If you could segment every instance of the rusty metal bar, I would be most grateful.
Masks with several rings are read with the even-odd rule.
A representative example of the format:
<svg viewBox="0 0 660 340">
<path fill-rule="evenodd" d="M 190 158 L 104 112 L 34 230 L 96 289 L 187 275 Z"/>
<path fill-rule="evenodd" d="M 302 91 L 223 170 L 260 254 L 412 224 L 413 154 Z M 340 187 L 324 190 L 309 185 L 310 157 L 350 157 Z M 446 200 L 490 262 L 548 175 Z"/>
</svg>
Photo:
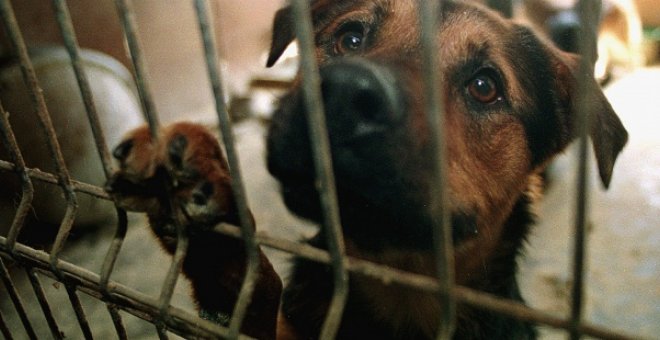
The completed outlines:
<svg viewBox="0 0 660 340">
<path fill-rule="evenodd" d="M 108 286 L 111 299 L 115 302 L 118 307 L 140 318 L 153 323 L 158 322 L 160 315 L 160 310 L 155 299 L 124 285 L 111 281 Z M 227 329 L 209 321 L 200 319 L 195 315 L 170 305 L 169 312 L 170 317 L 164 320 L 170 330 L 176 331 L 180 335 L 204 337 L 227 337 L 228 333 Z M 64 281 L 76 285 L 78 290 L 93 297 L 101 300 L 106 297 L 100 292 L 100 279 L 99 275 L 88 270 L 62 260 L 58 264 L 60 270 L 64 275 Z M 52 272 L 49 262 L 49 255 L 45 252 L 33 249 L 18 242 L 13 259 L 26 267 L 33 267 L 41 273 L 56 280 L 63 280 Z M 0 236 L 0 258 L 10 257 L 6 252 L 6 239 Z"/>
<path fill-rule="evenodd" d="M 109 177 L 113 171 L 111 158 L 108 147 L 106 143 L 104 133 L 101 127 L 92 92 L 86 73 L 83 66 L 83 62 L 80 56 L 80 50 L 71 19 L 69 11 L 67 7 L 66 0 L 53 0 L 57 22 L 59 26 L 64 43 L 71 60 L 71 64 L 75 74 L 91 128 L 99 155 L 106 177 Z"/>
<path fill-rule="evenodd" d="M 487 0 L 486 2 L 489 7 L 496 10 L 501 13 L 504 17 L 509 18 L 513 17 L 513 1 L 511 0 Z"/>
<path fill-rule="evenodd" d="M 19 60 L 23 77 L 34 106 L 42 130 L 47 139 L 47 143 L 55 166 L 58 183 L 62 188 L 67 203 L 67 207 L 51 251 L 51 265 L 56 271 L 59 256 L 73 225 L 78 206 L 76 196 L 71 183 L 71 179 L 67 170 L 46 105 L 45 101 L 34 70 L 28 55 L 27 49 L 19 28 L 12 8 L 8 0 L 0 0 L 0 15 L 10 43 Z"/>
<path fill-rule="evenodd" d="M 26 312 L 21 298 L 16 289 L 2 258 L 0 258 L 0 277 L 8 293 L 18 315 L 30 339 L 38 339 L 32 325 L 31 324 Z"/>
<path fill-rule="evenodd" d="M 115 4 L 118 12 L 121 19 L 125 37 L 128 45 L 134 70 L 136 83 L 146 119 L 148 123 L 153 140 L 157 142 L 159 134 L 159 122 L 154 103 L 149 86 L 146 65 L 143 59 L 141 44 L 136 33 L 137 26 L 134 12 L 128 0 L 115 0 Z M 170 201 L 170 206 L 175 216 L 177 235 L 177 246 L 169 269 L 162 287 L 159 300 L 161 322 L 165 323 L 165 319 L 169 318 L 168 312 L 173 292 L 179 277 L 187 251 L 188 243 L 188 237 L 184 229 L 185 221 L 181 212 L 179 205 L 171 194 Z M 159 334 L 164 333 L 157 322 Z M 171 189 L 170 183 L 163 183 L 166 185 Z"/>
<path fill-rule="evenodd" d="M 2 143 L 6 148 L 11 159 L 15 165 L 15 169 L 21 181 L 22 189 L 21 200 L 17 209 L 9 232 L 7 236 L 7 241 L 9 252 L 13 252 L 17 239 L 23 226 L 28 213 L 29 213 L 31 203 L 33 199 L 34 191 L 33 185 L 27 172 L 25 163 L 9 122 L 9 115 L 4 109 L 0 102 L 0 133 Z"/>
<path fill-rule="evenodd" d="M 120 250 L 127 233 L 127 229 L 128 221 L 126 212 L 122 209 L 117 208 L 118 218 L 117 228 L 113 237 L 101 268 L 101 276 L 100 283 L 102 292 L 107 293 L 108 291 L 108 283 L 109 281 Z"/>
<path fill-rule="evenodd" d="M 158 304 L 160 312 L 161 321 L 157 322 L 156 325 L 161 339 L 167 339 L 165 332 L 165 322 L 163 320 L 170 317 L 168 312 L 176 284 L 183 265 L 189 244 L 189 239 L 181 222 L 182 220 L 181 213 L 177 206 L 172 202 L 172 208 L 177 216 L 177 243 L 176 250 L 173 256 L 172 261 L 167 274 L 158 300 Z"/>
<path fill-rule="evenodd" d="M 103 188 L 75 180 L 71 180 L 72 188 L 75 192 L 87 194 L 103 199 L 110 200 L 110 197 Z M 39 181 L 52 184 L 57 184 L 58 180 L 56 176 L 50 173 L 45 172 L 38 169 L 26 168 L 25 170 L 29 178 Z M 18 171 L 18 165 L 0 159 L 0 171 L 7 171 L 14 172 Z"/>
<path fill-rule="evenodd" d="M 167 332 L 165 328 L 165 324 L 162 322 L 158 320 L 157 319 L 155 323 L 157 334 L 160 340 L 166 340 L 170 338 L 167 336 Z"/>
<path fill-rule="evenodd" d="M 40 281 L 36 274 L 32 268 L 26 268 L 26 272 L 33 289 L 45 318 L 50 329 L 52 335 L 54 339 L 62 339 L 63 337 L 58 325 L 53 315 L 53 313 L 42 286 Z"/>
<path fill-rule="evenodd" d="M 303 85 L 303 98 L 306 109 L 309 134 L 314 161 L 315 177 L 319 184 L 319 197 L 323 215 L 323 228 L 327 240 L 328 248 L 332 261 L 334 284 L 333 296 L 320 335 L 320 339 L 334 339 L 337 333 L 348 296 L 348 276 L 344 242 L 341 228 L 329 141 L 320 89 L 321 82 L 315 57 L 315 43 L 310 15 L 309 0 L 291 0 L 295 33 L 298 39 L 301 62 L 300 67 Z"/>
<path fill-rule="evenodd" d="M 429 126 L 431 153 L 434 177 L 430 186 L 431 194 L 431 202 L 430 207 L 433 218 L 433 231 L 436 266 L 436 274 L 441 284 L 449 288 L 454 284 L 454 257 L 449 218 L 446 180 L 447 166 L 444 107 L 442 89 L 440 81 L 441 77 L 438 64 L 439 54 L 438 29 L 441 12 L 441 1 L 419 1 L 419 9 L 421 30 L 422 60 L 424 72 L 424 85 L 425 109 Z M 441 308 L 441 322 L 439 326 L 438 339 L 451 339 L 455 326 L 455 303 L 450 289 L 446 289 L 447 294 L 440 294 Z"/>
<path fill-rule="evenodd" d="M 457 301 L 477 307 L 513 317 L 517 319 L 546 325 L 555 328 L 569 330 L 574 327 L 571 320 L 557 317 L 534 309 L 523 304 L 507 299 L 459 286 L 457 286 L 455 292 Z M 632 336 L 598 326 L 582 322 L 577 326 L 577 330 L 583 334 L 600 339 L 623 340 L 643 339 L 639 337 Z"/>
<path fill-rule="evenodd" d="M 247 267 L 245 277 L 235 306 L 233 310 L 229 326 L 231 339 L 239 335 L 241 325 L 252 297 L 258 275 L 259 261 L 258 246 L 254 239 L 255 227 L 249 208 L 242 178 L 238 154 L 236 150 L 231 120 L 226 108 L 220 72 L 218 66 L 218 58 L 216 44 L 208 14 L 210 12 L 207 0 L 195 0 L 194 3 L 205 53 L 205 59 L 210 82 L 212 87 L 219 123 L 219 127 L 225 148 L 231 173 L 231 185 L 236 201 L 242 233 L 242 238 L 245 242 Z"/>
<path fill-rule="evenodd" d="M 11 340 L 14 338 L 13 337 L 8 327 L 3 315 L 2 311 L 0 309 L 0 334 L 2 334 L 6 340 Z"/>
<path fill-rule="evenodd" d="M 454 285 L 451 291 L 457 302 L 468 304 L 475 307 L 500 313 L 522 320 L 544 324 L 556 328 L 569 330 L 571 326 L 570 319 L 563 319 L 547 313 L 535 310 L 525 304 L 461 286 Z M 437 279 L 420 274 L 416 274 L 357 258 L 348 257 L 347 270 L 352 273 L 379 280 L 384 284 L 393 285 L 398 285 L 415 289 L 424 292 L 439 294 L 446 291 L 446 286 L 441 285 Z M 327 251 L 313 247 L 307 244 L 271 237 L 262 232 L 257 232 L 256 237 L 259 244 L 295 255 L 302 258 L 325 264 L 332 264 L 331 256 Z M 578 326 L 583 334 L 603 339 L 634 339 L 637 338 L 627 334 L 606 329 L 598 326 L 583 323 Z M 242 237 L 240 231 L 237 227 L 226 224 L 218 224 L 213 231 L 238 238 Z"/>
<path fill-rule="evenodd" d="M 90 126 L 96 145 L 100 160 L 102 164 L 106 178 L 109 178 L 113 172 L 113 167 L 111 158 L 103 130 L 101 126 L 97 110 L 94 101 L 93 95 L 80 54 L 80 49 L 76 38 L 69 11 L 65 0 L 53 0 L 55 8 L 56 17 L 64 43 L 70 57 L 72 66 L 78 83 L 81 95 L 87 114 Z M 127 220 L 126 211 L 117 208 L 118 222 L 118 226 L 114 237 L 104 261 L 102 269 L 102 287 L 106 290 L 108 281 L 127 232 Z"/>
<path fill-rule="evenodd" d="M 116 331 L 119 340 L 124 340 L 128 339 L 127 333 L 121 316 L 117 307 L 111 303 L 106 304 L 106 305 Z M 100 285 L 102 290 L 104 285 Z M 108 294 L 103 294 L 106 295 Z"/>
<path fill-rule="evenodd" d="M 569 339 L 576 340 L 581 338 L 580 326 L 582 319 L 584 299 L 585 269 L 587 238 L 586 232 L 589 223 L 588 210 L 588 203 L 589 171 L 588 162 L 589 150 L 588 131 L 591 119 L 589 112 L 590 103 L 588 102 L 586 94 L 594 90 L 591 86 L 594 82 L 588 78 L 593 77 L 593 63 L 596 58 L 596 52 L 597 22 L 600 10 L 600 0 L 580 0 L 577 5 L 579 13 L 580 23 L 578 38 L 579 51 L 582 57 L 579 64 L 577 100 L 574 104 L 575 122 L 579 139 L 578 148 L 576 196 L 575 224 L 574 228 L 575 236 L 572 267 L 573 283 L 571 290 L 571 327 L 569 331 Z"/>
<path fill-rule="evenodd" d="M 453 293 L 459 303 L 465 303 L 473 306 L 560 329 L 571 329 L 570 319 L 565 319 L 533 309 L 523 304 L 464 287 L 456 286 Z M 377 279 L 386 284 L 395 284 L 431 293 L 438 293 L 443 289 L 434 278 L 407 272 L 357 258 L 349 258 L 348 270 L 353 273 Z M 111 297 L 121 309 L 147 321 L 154 322 L 159 313 L 155 300 L 124 285 L 111 281 L 109 285 Z M 227 337 L 227 329 L 205 320 L 199 320 L 196 316 L 171 306 L 170 313 L 173 317 L 168 322 L 169 329 L 179 331 L 183 329 L 193 335 L 212 335 Z M 256 233 L 257 243 L 293 254 L 299 257 L 326 264 L 331 264 L 331 258 L 327 251 L 312 247 L 306 244 L 270 237 L 263 233 Z M 66 274 L 66 279 L 78 285 L 78 290 L 102 300 L 105 296 L 100 293 L 100 277 L 94 273 L 65 261 L 60 261 L 61 271 Z M 28 267 L 34 267 L 45 275 L 57 279 L 48 266 L 48 254 L 17 243 L 15 260 Z M 580 330 L 583 334 L 603 339 L 640 339 L 633 336 L 586 323 L 581 323 Z M 240 239 L 242 230 L 235 226 L 220 224 L 213 230 Z M 0 236 L 0 258 L 6 256 L 6 240 Z"/>
<path fill-rule="evenodd" d="M 85 314 L 84 309 L 77 294 L 76 289 L 74 285 L 67 282 L 64 282 L 68 297 L 71 303 L 78 322 L 85 339 L 93 339 L 93 337 L 90 326 Z"/>
<path fill-rule="evenodd" d="M 148 78 L 148 74 L 145 61 L 142 55 L 142 51 L 141 44 L 136 32 L 137 25 L 135 19 L 135 15 L 130 0 L 115 0 L 115 4 L 121 21 L 125 36 L 134 71 L 134 75 L 141 104 L 143 108 L 143 112 L 150 128 L 152 136 L 158 136 L 158 129 L 160 125 L 158 117 L 156 113 L 155 104 L 149 87 Z"/>
</svg>

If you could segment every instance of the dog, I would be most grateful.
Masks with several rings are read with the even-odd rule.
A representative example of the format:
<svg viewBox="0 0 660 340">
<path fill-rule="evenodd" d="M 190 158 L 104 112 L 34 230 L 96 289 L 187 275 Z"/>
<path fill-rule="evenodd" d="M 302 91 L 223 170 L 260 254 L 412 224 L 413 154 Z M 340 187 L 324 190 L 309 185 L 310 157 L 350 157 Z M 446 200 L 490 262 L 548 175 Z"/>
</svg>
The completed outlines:
<svg viewBox="0 0 660 340">
<path fill-rule="evenodd" d="M 447 191 L 454 247 L 455 283 L 515 301 L 523 301 L 516 280 L 516 261 L 534 219 L 531 208 L 540 186 L 540 173 L 576 136 L 574 103 L 578 78 L 591 73 L 578 71 L 579 57 L 556 48 L 528 29 L 476 4 L 443 1 L 437 37 L 441 95 L 445 98 L 445 130 L 447 145 Z M 425 118 L 417 2 L 404 0 L 317 0 L 310 2 L 340 215 L 348 255 L 420 274 L 433 275 L 435 267 L 432 242 L 431 181 L 433 175 L 429 142 L 430 129 Z M 168 252 L 173 252 L 175 239 L 173 199 L 184 214 L 191 244 L 182 269 L 190 279 L 202 316 L 227 324 L 246 268 L 242 241 L 208 231 L 215 222 L 239 223 L 227 165 L 215 139 L 201 127 L 186 122 L 163 128 L 155 142 L 145 127 L 131 133 L 113 152 L 121 167 L 106 187 L 120 207 L 147 213 L 153 230 Z M 332 270 L 327 265 L 296 258 L 290 281 L 285 288 L 267 258 L 260 253 L 260 274 L 242 331 L 255 338 L 317 339 L 332 296 Z M 376 280 L 352 274 L 348 298 L 337 337 L 348 339 L 434 339 L 441 318 L 439 301 L 431 295 L 409 289 L 384 285 Z M 322 213 L 317 195 L 301 86 L 299 79 L 274 113 L 267 138 L 267 163 L 270 173 L 280 181 L 283 199 L 290 211 L 321 224 Z M 603 185 L 609 186 L 616 158 L 627 142 L 627 132 L 592 77 L 588 77 L 593 91 L 583 94 L 591 103 L 589 132 Z M 531 339 L 537 336 L 532 323 L 459 304 L 454 339 Z M 287 7 L 277 13 L 268 65 L 273 65 L 294 38 L 291 9 Z M 314 247 L 326 248 L 326 240 L 322 231 L 307 242 Z M 163 190 L 162 181 L 169 183 L 173 190 Z"/>
</svg>

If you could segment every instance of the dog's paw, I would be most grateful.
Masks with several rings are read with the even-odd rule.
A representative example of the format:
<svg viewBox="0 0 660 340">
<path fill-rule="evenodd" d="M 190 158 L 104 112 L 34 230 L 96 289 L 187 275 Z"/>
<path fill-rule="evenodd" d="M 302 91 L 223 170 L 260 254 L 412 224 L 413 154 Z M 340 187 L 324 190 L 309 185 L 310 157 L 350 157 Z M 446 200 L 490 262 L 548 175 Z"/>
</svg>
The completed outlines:
<svg viewBox="0 0 660 340">
<path fill-rule="evenodd" d="M 157 142 L 153 140 L 147 127 L 142 127 L 132 131 L 124 139 L 113 151 L 113 156 L 119 163 L 119 169 L 107 183 L 106 188 L 119 207 L 132 211 L 145 212 L 153 218 L 163 221 L 172 221 L 173 208 L 180 209 L 187 222 L 198 225 L 210 225 L 221 221 L 236 223 L 235 207 L 228 168 L 220 147 L 214 136 L 205 128 L 199 125 L 188 123 L 177 123 L 161 129 Z"/>
<path fill-rule="evenodd" d="M 123 138 L 122 142 L 113 149 L 112 155 L 118 161 L 119 169 L 110 178 L 104 187 L 118 206 L 130 211 L 147 212 L 156 211 L 158 207 L 157 197 L 164 193 L 162 189 L 165 180 L 164 176 L 157 176 L 157 172 L 160 166 L 158 145 L 154 142 L 147 126 L 143 126 L 131 131 Z"/>
<path fill-rule="evenodd" d="M 205 225 L 210 225 L 220 222 L 238 223 L 235 204 L 228 167 L 219 145 L 215 137 L 209 133 L 207 129 L 199 125 L 187 123 L 178 123 L 165 129 L 163 136 L 163 164 L 174 188 L 174 197 L 186 218 L 195 223 Z"/>
</svg>

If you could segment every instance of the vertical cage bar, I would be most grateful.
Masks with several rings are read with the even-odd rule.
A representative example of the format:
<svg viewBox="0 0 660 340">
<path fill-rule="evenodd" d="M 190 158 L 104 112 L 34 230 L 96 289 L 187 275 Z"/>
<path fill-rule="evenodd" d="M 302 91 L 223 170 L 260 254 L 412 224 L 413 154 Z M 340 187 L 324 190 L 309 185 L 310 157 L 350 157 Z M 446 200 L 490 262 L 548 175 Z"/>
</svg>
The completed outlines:
<svg viewBox="0 0 660 340">
<path fill-rule="evenodd" d="M 19 59 L 22 73 L 42 129 L 47 139 L 47 143 L 54 163 L 59 184 L 62 188 L 67 203 L 67 207 L 50 254 L 52 269 L 58 273 L 57 264 L 59 255 L 70 232 L 74 221 L 78 205 L 69 174 L 65 164 L 52 122 L 49 116 L 45 101 L 34 70 L 28 55 L 27 49 L 19 28 L 12 8 L 8 0 L 0 0 L 0 14 L 11 45 L 14 51 Z"/>
<path fill-rule="evenodd" d="M 5 146 L 20 178 L 22 187 L 22 191 L 21 200 L 17 209 L 7 237 L 7 247 L 10 253 L 14 251 L 15 245 L 21 229 L 29 212 L 34 193 L 32 182 L 27 173 L 25 163 L 9 122 L 9 115 L 4 109 L 0 102 L 0 135 L 2 138 L 2 142 Z"/>
<path fill-rule="evenodd" d="M 18 315 L 30 339 L 37 339 L 36 334 L 30 322 L 24 307 L 22 300 L 15 287 L 7 269 L 1 257 L 0 258 L 0 277 L 8 293 Z"/>
<path fill-rule="evenodd" d="M 577 5 L 581 24 L 578 37 L 579 50 L 582 57 L 579 64 L 577 101 L 574 108 L 576 114 L 575 123 L 579 139 L 578 146 L 578 160 L 576 192 L 575 229 L 575 237 L 572 269 L 573 273 L 573 286 L 571 292 L 571 316 L 570 339 L 575 340 L 580 339 L 582 335 L 580 329 L 583 310 L 584 296 L 585 256 L 587 244 L 587 237 L 586 232 L 588 225 L 588 190 L 589 184 L 588 180 L 589 170 L 587 162 L 589 153 L 588 142 L 588 132 L 591 118 L 589 112 L 590 103 L 586 99 L 586 94 L 595 89 L 590 88 L 596 83 L 588 78 L 593 77 L 593 63 L 596 58 L 596 33 L 597 27 L 596 23 L 600 9 L 600 0 L 580 0 Z"/>
<path fill-rule="evenodd" d="M 127 233 L 127 225 L 128 223 L 126 211 L 122 209 L 117 208 L 117 215 L 118 217 L 117 228 L 113 237 L 101 268 L 100 279 L 100 287 L 102 292 L 107 296 L 109 296 L 108 286 L 110 278 L 120 250 Z"/>
<path fill-rule="evenodd" d="M 501 13 L 504 17 L 509 18 L 513 17 L 513 0 L 487 0 L 487 5 L 491 8 L 496 10 Z"/>
<path fill-rule="evenodd" d="M 339 214 L 329 141 L 320 89 L 321 82 L 315 57 L 315 50 L 312 24 L 308 0 L 292 0 L 293 16 L 295 31 L 298 38 L 301 60 L 301 72 L 303 84 L 303 96 L 306 109 L 310 141 L 312 147 L 316 179 L 319 183 L 319 195 L 323 216 L 323 227 L 328 243 L 328 250 L 331 256 L 334 281 L 334 288 L 333 297 L 321 333 L 321 339 L 331 339 L 335 338 L 346 302 L 348 293 L 348 285 L 347 260 L 345 256 L 345 248 Z"/>
<path fill-rule="evenodd" d="M 442 312 L 440 328 L 438 334 L 438 339 L 449 339 L 453 335 L 455 314 L 455 302 L 451 293 L 454 280 L 453 247 L 447 205 L 446 175 L 447 167 L 446 147 L 444 130 L 445 126 L 444 108 L 440 82 L 441 77 L 438 62 L 438 28 L 440 24 L 441 10 L 441 2 L 421 0 L 419 4 L 421 30 L 422 59 L 424 72 L 425 106 L 431 141 L 433 171 L 435 175 L 431 187 L 431 214 L 434 218 L 433 233 L 437 275 L 443 291 L 440 295 Z"/>
<path fill-rule="evenodd" d="M 169 338 L 166 331 L 165 324 L 161 322 L 157 322 L 155 323 L 157 334 L 160 340 L 168 340 Z"/>
<path fill-rule="evenodd" d="M 571 319 L 572 323 L 571 334 L 571 339 L 577 339 L 581 337 L 579 330 L 581 321 L 584 298 L 584 282 L 587 240 L 586 232 L 589 222 L 588 210 L 589 206 L 589 174 L 588 159 L 589 155 L 588 138 L 588 131 L 592 117 L 589 113 L 590 104 L 586 99 L 586 94 L 593 90 L 594 82 L 588 78 L 593 76 L 593 64 L 596 58 L 596 46 L 597 26 L 596 22 L 599 15 L 601 2 L 597 0 L 582 0 L 577 3 L 580 20 L 580 32 L 578 36 L 579 51 L 581 56 L 579 68 L 578 89 L 578 100 L 576 104 L 576 117 L 579 140 L 578 149 L 578 159 L 575 222 L 575 236 L 573 264 L 573 284 L 571 298 Z"/>
<path fill-rule="evenodd" d="M 94 103 L 93 95 L 89 81 L 83 66 L 83 62 L 80 56 L 80 50 L 73 26 L 71 16 L 65 0 L 53 0 L 55 8 L 56 17 L 66 49 L 70 57 L 72 67 L 76 77 L 81 95 L 87 114 L 91 130 L 93 134 L 98 154 L 103 167 L 106 178 L 110 177 L 113 171 L 113 166 L 103 130 L 100 123 L 98 112 Z M 107 284 L 127 231 L 127 219 L 126 212 L 122 209 L 117 209 L 118 221 L 117 229 L 114 237 L 104 261 L 101 274 L 101 285 L 103 290 L 107 291 Z"/>
<path fill-rule="evenodd" d="M 236 201 L 241 227 L 242 237 L 245 243 L 247 267 L 245 276 L 229 325 L 230 338 L 237 338 L 241 325 L 252 297 L 258 274 L 258 255 L 258 246 L 255 240 L 255 226 L 249 210 L 245 188 L 243 183 L 238 154 L 235 147 L 234 136 L 232 128 L 232 123 L 225 104 L 220 72 L 218 66 L 217 47 L 208 14 L 210 13 L 207 0 L 195 0 L 194 3 L 204 47 L 207 69 L 212 88 L 221 132 L 231 173 L 231 185 Z"/>
<path fill-rule="evenodd" d="M 6 340 L 11 340 L 14 338 L 13 337 L 8 327 L 3 315 L 2 311 L 0 309 L 0 332 Z"/>
<path fill-rule="evenodd" d="M 112 163 L 109 151 L 105 140 L 104 133 L 101 127 L 90 84 L 86 75 L 80 55 L 80 50 L 76 36 L 73 27 L 70 14 L 65 0 L 53 0 L 55 10 L 55 14 L 65 46 L 70 57 L 72 67 L 74 71 L 78 84 L 80 92 L 87 114 L 90 126 L 93 134 L 97 149 L 106 177 L 109 177 L 112 173 Z"/>
<path fill-rule="evenodd" d="M 158 141 L 158 130 L 160 126 L 153 99 L 149 88 L 146 64 L 142 56 L 142 50 L 140 41 L 136 32 L 137 25 L 135 19 L 135 14 L 128 0 L 115 0 L 115 4 L 121 20 L 124 32 L 135 73 L 136 83 L 145 116 L 149 126 L 153 141 Z M 184 229 L 184 219 L 180 210 L 179 206 L 172 195 L 169 202 L 173 212 L 176 223 L 177 235 L 177 246 L 169 269 L 162 287 L 158 302 L 162 321 L 168 317 L 168 311 L 173 293 L 175 287 L 187 252 L 188 244 L 188 237 Z M 170 190 L 171 188 L 170 183 L 165 183 Z"/>
<path fill-rule="evenodd" d="M 126 329 L 124 325 L 123 320 L 116 305 L 112 304 L 111 302 L 106 305 L 110 315 L 117 334 L 118 340 L 124 340 L 128 339 Z"/>
<path fill-rule="evenodd" d="M 51 333 L 54 339 L 63 339 L 62 334 L 53 315 L 52 310 L 46 296 L 40 281 L 33 269 L 27 267 L 26 272 L 34 291 L 35 295 L 36 296 L 48 325 L 51 331 Z"/>
<path fill-rule="evenodd" d="M 93 339 L 93 337 L 89 323 L 87 319 L 82 305 L 76 291 L 75 286 L 65 283 L 66 290 L 71 303 L 78 322 L 85 339 Z"/>
<path fill-rule="evenodd" d="M 165 279 L 158 301 L 161 317 L 163 320 L 168 317 L 170 304 L 179 275 L 181 273 L 183 264 L 187 251 L 189 243 L 189 239 L 182 224 L 183 218 L 178 207 L 171 197 L 171 205 L 176 216 L 177 226 L 177 243 L 176 250 L 173 256 L 172 261 Z"/>
<path fill-rule="evenodd" d="M 136 32 L 137 25 L 135 19 L 135 15 L 131 5 L 130 0 L 115 0 L 115 4 L 119 15 L 128 47 L 128 51 L 130 55 L 134 71 L 135 79 L 145 118 L 151 130 L 152 137 L 158 136 L 158 129 L 160 125 L 158 117 L 156 113 L 155 104 L 148 83 L 148 74 L 145 62 L 142 53 L 141 45 Z"/>
</svg>

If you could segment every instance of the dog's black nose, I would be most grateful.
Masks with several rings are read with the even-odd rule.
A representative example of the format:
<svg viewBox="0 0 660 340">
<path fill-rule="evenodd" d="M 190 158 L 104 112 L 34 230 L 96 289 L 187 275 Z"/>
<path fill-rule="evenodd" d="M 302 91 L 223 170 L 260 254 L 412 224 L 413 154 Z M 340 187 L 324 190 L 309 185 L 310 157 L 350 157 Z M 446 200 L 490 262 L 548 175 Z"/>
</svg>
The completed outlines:
<svg viewBox="0 0 660 340">
<path fill-rule="evenodd" d="M 349 143 L 361 138 L 385 131 L 393 124 L 399 121 L 403 115 L 403 106 L 400 94 L 396 86 L 396 79 L 386 68 L 366 61 L 345 59 L 325 66 L 320 69 L 322 91 L 328 126 L 334 143 Z"/>
</svg>

